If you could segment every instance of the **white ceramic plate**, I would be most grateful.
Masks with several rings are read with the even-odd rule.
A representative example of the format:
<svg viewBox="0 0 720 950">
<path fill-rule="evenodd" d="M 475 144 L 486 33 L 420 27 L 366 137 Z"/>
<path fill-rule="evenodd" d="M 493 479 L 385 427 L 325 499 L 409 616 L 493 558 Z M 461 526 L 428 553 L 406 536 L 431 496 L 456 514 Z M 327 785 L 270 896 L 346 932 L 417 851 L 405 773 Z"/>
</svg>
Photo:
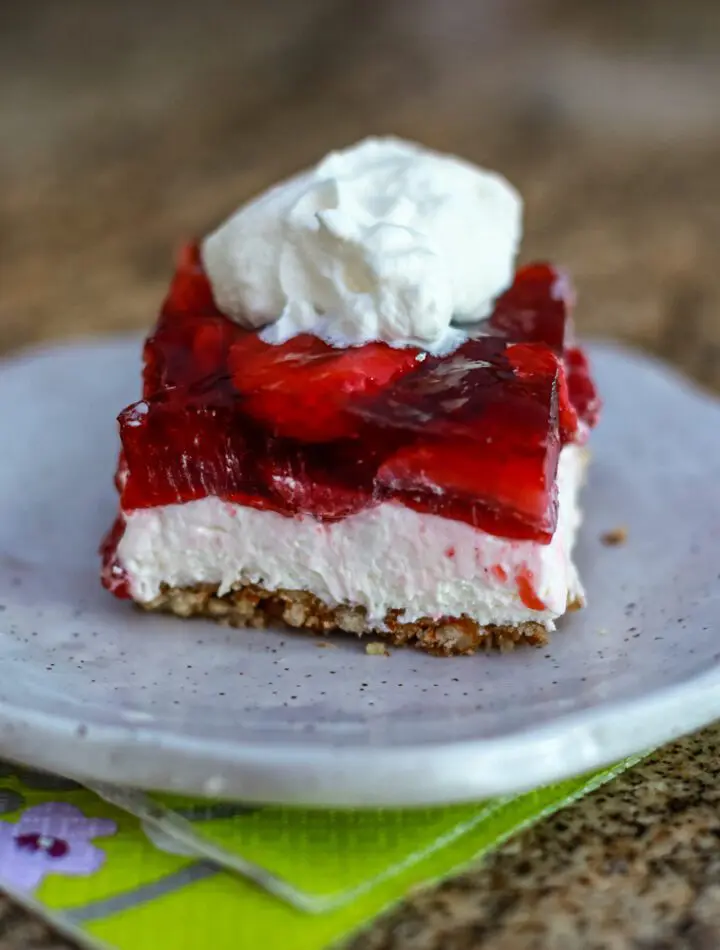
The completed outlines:
<svg viewBox="0 0 720 950">
<path fill-rule="evenodd" d="M 595 347 L 594 360 L 607 411 L 593 441 L 594 462 L 585 496 L 587 514 L 578 556 L 591 605 L 567 618 L 547 649 L 522 649 L 510 654 L 441 660 L 399 648 L 388 658 L 366 655 L 362 642 L 338 638 L 335 649 L 319 649 L 315 637 L 284 631 L 232 631 L 210 624 L 144 615 L 105 593 L 98 584 L 97 542 L 114 515 L 115 413 L 138 395 L 139 353 L 138 342 L 123 340 L 33 352 L 0 367 L 0 755 L 84 779 L 253 800 L 343 805 L 437 803 L 512 792 L 588 770 L 672 738 L 720 716 L 720 405 L 656 363 L 613 347 Z M 630 529 L 626 545 L 603 547 L 600 533 L 622 523 Z"/>
</svg>

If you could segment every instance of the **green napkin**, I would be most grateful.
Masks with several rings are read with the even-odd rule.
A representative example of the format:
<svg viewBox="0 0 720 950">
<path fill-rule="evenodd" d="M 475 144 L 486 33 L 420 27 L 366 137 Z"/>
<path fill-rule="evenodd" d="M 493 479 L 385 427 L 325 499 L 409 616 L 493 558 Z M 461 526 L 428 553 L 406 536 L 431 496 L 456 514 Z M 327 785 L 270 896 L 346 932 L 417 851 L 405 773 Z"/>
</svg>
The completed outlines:
<svg viewBox="0 0 720 950">
<path fill-rule="evenodd" d="M 90 947 L 107 946 L 128 950 L 195 950 L 203 946 L 219 950 L 261 946 L 298 950 L 321 950 L 342 941 L 409 893 L 467 867 L 511 835 L 601 785 L 637 761 L 637 756 L 614 767 L 522 795 L 467 805 L 406 810 L 324 811 L 190 800 L 166 796 L 149 796 L 102 785 L 92 791 L 61 779 L 0 766 L 0 886 L 82 944 Z"/>
</svg>

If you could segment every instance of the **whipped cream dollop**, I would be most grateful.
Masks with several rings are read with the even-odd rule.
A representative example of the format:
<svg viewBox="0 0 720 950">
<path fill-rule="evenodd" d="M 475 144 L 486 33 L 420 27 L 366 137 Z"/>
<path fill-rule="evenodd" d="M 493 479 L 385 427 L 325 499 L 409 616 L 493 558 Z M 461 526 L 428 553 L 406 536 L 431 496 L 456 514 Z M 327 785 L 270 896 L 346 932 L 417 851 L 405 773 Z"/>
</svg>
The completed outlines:
<svg viewBox="0 0 720 950">
<path fill-rule="evenodd" d="M 243 206 L 202 243 L 202 257 L 219 309 L 248 328 L 264 328 L 263 339 L 280 344 L 298 333 L 313 333 L 334 345 L 347 347 L 378 339 L 393 345 L 417 345 L 432 352 L 449 351 L 465 338 L 460 325 L 478 320 L 490 312 L 494 299 L 511 284 L 522 225 L 522 203 L 519 194 L 504 178 L 461 159 L 394 138 L 369 138 L 347 149 L 329 154 L 316 166 L 282 182 Z"/>
</svg>

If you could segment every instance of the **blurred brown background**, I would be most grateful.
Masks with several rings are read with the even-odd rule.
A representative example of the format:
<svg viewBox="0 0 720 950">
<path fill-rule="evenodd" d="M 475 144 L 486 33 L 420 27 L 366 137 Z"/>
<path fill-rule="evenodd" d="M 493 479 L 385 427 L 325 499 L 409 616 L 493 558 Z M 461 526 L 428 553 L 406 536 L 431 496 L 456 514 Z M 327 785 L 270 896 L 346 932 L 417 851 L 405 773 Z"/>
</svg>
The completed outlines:
<svg viewBox="0 0 720 950">
<path fill-rule="evenodd" d="M 703 380 L 720 379 L 720 270 L 714 261 L 720 241 L 720 8 L 717 0 L 639 0 L 616 4 L 595 0 L 209 0 L 181 0 L 33 0 L 1 6 L 0 32 L 0 349 L 48 337 L 143 326 L 151 321 L 167 281 L 173 249 L 183 237 L 204 231 L 254 191 L 336 146 L 373 132 L 396 132 L 499 168 L 521 188 L 527 201 L 524 255 L 549 257 L 571 266 L 581 289 L 580 323 L 594 331 L 639 341 L 672 354 Z"/>
<path fill-rule="evenodd" d="M 523 257 L 550 257 L 571 267 L 581 291 L 579 321 L 585 330 L 623 338 L 662 353 L 706 384 L 720 386 L 720 6 L 718 0 L 121 0 L 0 0 L 0 352 L 49 338 L 146 327 L 152 321 L 169 278 L 173 249 L 186 237 L 202 233 L 255 191 L 333 148 L 374 132 L 393 132 L 460 153 L 505 173 L 524 192 L 527 208 Z M 410 902 L 358 940 L 358 950 L 592 950 L 713 950 L 720 945 L 718 765 L 720 726 L 663 751 L 598 793 L 504 847 L 480 869 Z M 0 896 L 0 950 L 55 950 L 68 946 Z"/>
</svg>

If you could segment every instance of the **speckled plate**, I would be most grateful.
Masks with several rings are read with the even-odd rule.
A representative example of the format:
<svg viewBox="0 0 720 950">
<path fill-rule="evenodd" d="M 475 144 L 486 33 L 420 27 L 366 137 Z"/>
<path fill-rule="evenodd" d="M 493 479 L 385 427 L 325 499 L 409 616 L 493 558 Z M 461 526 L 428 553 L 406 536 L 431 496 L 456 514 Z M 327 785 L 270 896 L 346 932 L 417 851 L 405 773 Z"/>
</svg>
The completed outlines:
<svg viewBox="0 0 720 950">
<path fill-rule="evenodd" d="M 323 650 L 312 636 L 283 631 L 231 631 L 210 624 L 143 615 L 99 588 L 96 543 L 114 515 L 115 413 L 138 392 L 139 352 L 137 341 L 121 340 L 34 352 L 3 364 L 0 374 L 0 755 L 82 779 L 256 800 L 339 805 L 437 803 L 508 793 L 578 773 L 670 739 L 720 716 L 720 406 L 661 365 L 617 348 L 598 345 L 593 353 L 607 412 L 593 442 L 595 458 L 585 496 L 587 514 L 578 555 L 591 605 L 567 618 L 546 649 L 521 649 L 512 654 L 440 660 L 409 650 L 393 650 L 391 657 L 367 656 L 361 643 L 348 637 Z M 599 536 L 619 524 L 629 528 L 626 544 L 607 548 Z"/>
</svg>

